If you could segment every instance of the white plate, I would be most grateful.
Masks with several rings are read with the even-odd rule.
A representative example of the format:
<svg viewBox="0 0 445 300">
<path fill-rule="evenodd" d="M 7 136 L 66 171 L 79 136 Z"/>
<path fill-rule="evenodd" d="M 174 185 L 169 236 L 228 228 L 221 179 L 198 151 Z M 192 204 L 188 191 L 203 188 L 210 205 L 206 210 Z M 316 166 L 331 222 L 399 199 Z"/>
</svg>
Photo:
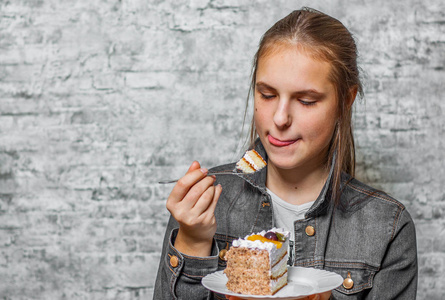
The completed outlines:
<svg viewBox="0 0 445 300">
<path fill-rule="evenodd" d="M 227 278 L 223 271 L 218 271 L 208 275 L 203 278 L 202 281 L 203 286 L 214 292 L 231 296 L 236 296 L 242 299 L 279 299 L 283 300 L 288 299 L 293 299 L 332 290 L 336 288 L 342 284 L 343 278 L 338 274 L 323 270 L 310 268 L 296 267 L 288 267 L 288 284 L 274 295 L 262 296 L 264 295 L 248 295 L 231 292 L 226 288 Z"/>
</svg>

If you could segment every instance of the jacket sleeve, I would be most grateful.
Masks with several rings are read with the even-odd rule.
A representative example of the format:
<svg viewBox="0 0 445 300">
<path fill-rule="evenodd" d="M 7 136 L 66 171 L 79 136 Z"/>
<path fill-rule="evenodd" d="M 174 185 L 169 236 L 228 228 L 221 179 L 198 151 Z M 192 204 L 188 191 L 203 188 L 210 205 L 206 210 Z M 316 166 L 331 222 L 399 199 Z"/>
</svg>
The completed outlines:
<svg viewBox="0 0 445 300">
<path fill-rule="evenodd" d="M 199 257 L 189 256 L 181 253 L 173 246 L 178 230 L 179 226 L 175 219 L 170 216 L 164 239 L 162 251 L 155 286 L 154 295 L 153 299 L 157 300 L 166 299 L 213 299 L 212 293 L 201 284 L 201 279 L 208 274 L 217 271 L 218 265 L 218 256 L 219 250 L 216 242 L 214 240 L 210 257 Z"/>
<path fill-rule="evenodd" d="M 373 287 L 368 294 L 367 299 L 416 299 L 418 272 L 416 237 L 415 226 L 408 212 L 404 209 L 401 213 L 399 218 L 396 222 L 392 240 L 389 245 L 382 262 L 381 269 L 376 274 L 374 278 Z"/>
</svg>

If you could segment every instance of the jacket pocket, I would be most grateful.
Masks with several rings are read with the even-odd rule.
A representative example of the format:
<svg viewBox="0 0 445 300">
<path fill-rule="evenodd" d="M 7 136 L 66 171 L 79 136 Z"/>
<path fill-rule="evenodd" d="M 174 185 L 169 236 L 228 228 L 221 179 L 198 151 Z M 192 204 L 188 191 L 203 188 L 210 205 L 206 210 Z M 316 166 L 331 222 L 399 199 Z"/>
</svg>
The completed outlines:
<svg viewBox="0 0 445 300">
<path fill-rule="evenodd" d="M 329 271 L 334 272 L 342 276 L 344 282 L 335 290 L 343 294 L 348 295 L 359 293 L 367 289 L 371 289 L 373 286 L 373 280 L 378 268 L 368 265 L 364 263 L 356 262 L 325 262 L 325 270 Z"/>
</svg>

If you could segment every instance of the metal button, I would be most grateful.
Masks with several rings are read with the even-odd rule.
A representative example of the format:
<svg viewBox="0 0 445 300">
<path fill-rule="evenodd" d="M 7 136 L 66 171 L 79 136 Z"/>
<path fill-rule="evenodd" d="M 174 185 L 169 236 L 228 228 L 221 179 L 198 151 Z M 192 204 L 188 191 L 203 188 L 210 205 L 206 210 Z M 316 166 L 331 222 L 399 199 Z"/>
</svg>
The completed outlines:
<svg viewBox="0 0 445 300">
<path fill-rule="evenodd" d="M 219 258 L 224 261 L 228 260 L 226 258 L 227 249 L 222 249 L 219 253 Z"/>
<path fill-rule="evenodd" d="M 309 225 L 305 228 L 305 232 L 307 236 L 314 236 L 315 234 L 315 228 L 313 226 Z"/>
<path fill-rule="evenodd" d="M 175 268 L 176 267 L 178 266 L 179 262 L 179 261 L 178 257 L 173 255 L 172 257 L 171 255 L 170 261 L 170 265 Z"/>
<path fill-rule="evenodd" d="M 347 278 L 344 279 L 343 283 L 343 287 L 348 290 L 352 288 L 354 284 L 353 280 L 352 280 L 350 272 L 348 272 Z"/>
</svg>

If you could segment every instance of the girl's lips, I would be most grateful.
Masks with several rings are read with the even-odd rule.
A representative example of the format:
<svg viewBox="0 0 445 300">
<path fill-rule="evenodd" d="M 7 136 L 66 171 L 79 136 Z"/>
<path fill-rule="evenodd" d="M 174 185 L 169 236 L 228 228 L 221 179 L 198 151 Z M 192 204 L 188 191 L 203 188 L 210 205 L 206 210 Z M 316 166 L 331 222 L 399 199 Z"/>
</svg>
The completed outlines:
<svg viewBox="0 0 445 300">
<path fill-rule="evenodd" d="M 277 139 L 270 135 L 268 135 L 268 139 L 271 144 L 278 147 L 284 147 L 292 144 L 296 142 L 297 140 L 282 141 Z"/>
</svg>

